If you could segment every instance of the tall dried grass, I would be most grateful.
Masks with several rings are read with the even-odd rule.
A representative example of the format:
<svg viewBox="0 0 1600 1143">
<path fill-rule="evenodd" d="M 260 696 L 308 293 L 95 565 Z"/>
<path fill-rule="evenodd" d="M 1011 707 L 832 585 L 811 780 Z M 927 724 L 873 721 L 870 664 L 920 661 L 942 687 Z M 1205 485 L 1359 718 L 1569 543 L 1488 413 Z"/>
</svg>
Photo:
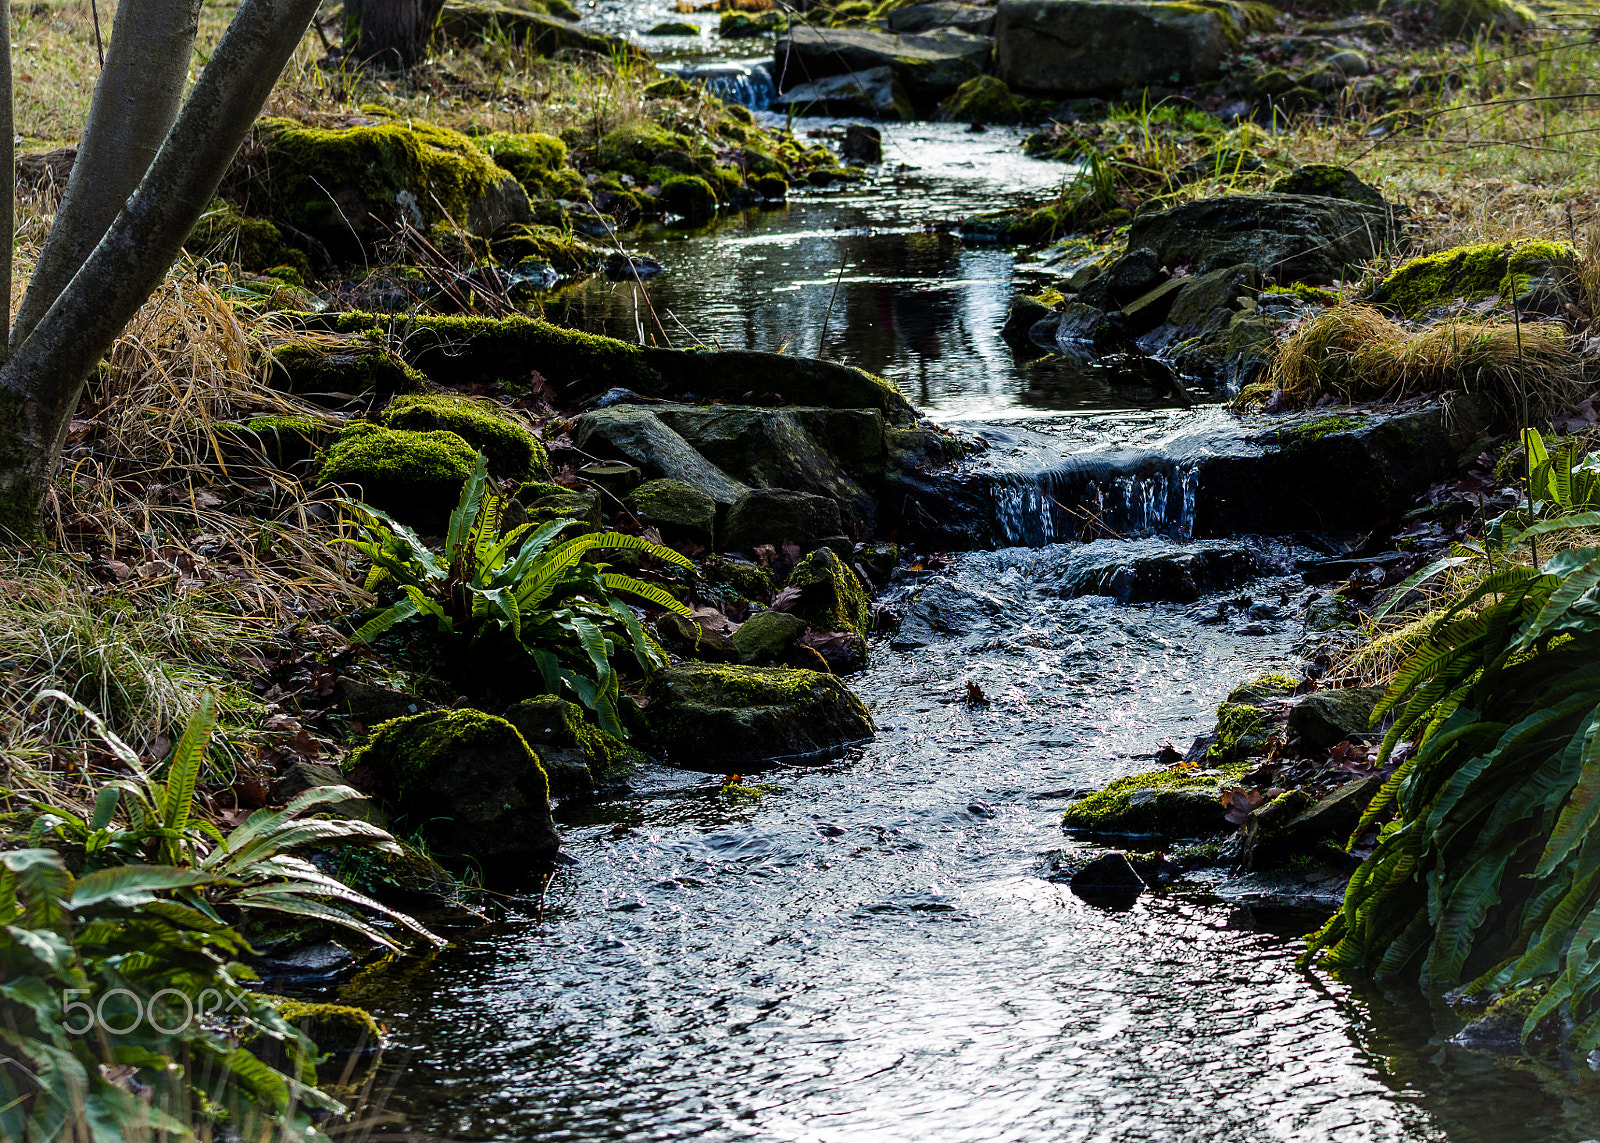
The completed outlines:
<svg viewBox="0 0 1600 1143">
<path fill-rule="evenodd" d="M 1504 424 L 1520 423 L 1524 414 L 1540 422 L 1577 404 L 1585 392 L 1582 368 L 1565 328 L 1557 323 L 1452 321 L 1410 331 L 1368 305 L 1340 305 L 1307 321 L 1284 340 L 1266 379 L 1243 392 L 1239 400 L 1249 402 L 1279 390 L 1290 404 L 1304 407 L 1328 395 L 1347 402 L 1362 400 L 1396 400 L 1421 393 L 1455 391 L 1476 394 L 1486 399 Z"/>
</svg>

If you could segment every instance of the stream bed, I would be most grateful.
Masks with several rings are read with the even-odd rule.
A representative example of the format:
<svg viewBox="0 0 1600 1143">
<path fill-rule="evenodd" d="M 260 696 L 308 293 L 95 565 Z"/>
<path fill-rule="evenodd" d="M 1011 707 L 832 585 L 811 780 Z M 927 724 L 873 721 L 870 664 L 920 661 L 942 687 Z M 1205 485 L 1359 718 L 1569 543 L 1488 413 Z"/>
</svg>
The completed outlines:
<svg viewBox="0 0 1600 1143">
<path fill-rule="evenodd" d="M 905 615 L 898 634 L 875 642 L 871 667 L 850 681 L 878 720 L 877 740 L 836 759 L 742 775 L 768 791 L 754 801 L 729 801 L 720 774 L 647 766 L 627 796 L 558 812 L 569 857 L 541 898 L 512 898 L 503 916 L 364 999 L 391 1029 L 392 1111 L 418 1130 L 455 1140 L 728 1140 L 1117 1143 L 1259 1143 L 1278 1140 L 1578 1143 L 1600 1137 L 1594 1078 L 1584 1066 L 1549 1072 L 1465 1052 L 1448 1043 L 1457 1019 L 1400 988 L 1391 996 L 1294 968 L 1316 912 L 1277 906 L 1243 878 L 1144 897 L 1119 911 L 1089 905 L 1049 876 L 1059 852 L 1089 849 L 1060 831 L 1061 794 L 1150 767 L 1155 751 L 1211 730 L 1216 705 L 1241 681 L 1294 664 L 1307 588 L 1292 572 L 1303 553 L 1275 539 L 1224 538 L 1251 556 L 1259 577 L 1198 601 L 1127 605 L 1084 591 L 1084 564 L 1189 550 L 1182 481 L 1159 507 L 1128 517 L 1145 537 L 1074 545 L 1020 492 L 1009 547 L 960 555 L 945 572 L 912 575 L 890 593 Z M 719 346 L 826 355 L 886 375 L 931 416 L 1042 448 L 1041 472 L 1082 450 L 1194 440 L 1221 410 L 1154 408 L 1110 387 L 1091 367 L 1019 361 L 997 335 L 1008 303 L 1034 272 L 1001 249 L 961 244 L 948 225 L 966 213 L 1052 192 L 1065 168 L 1021 157 L 1018 132 L 914 124 L 884 127 L 887 162 L 867 184 L 801 194 L 783 210 L 739 214 L 696 232 L 653 231 L 630 245 L 666 266 L 646 288 L 666 327 Z M 594 279 L 547 302 L 549 317 L 632 340 L 642 322 L 640 285 Z M 969 680 L 982 686 L 989 706 L 962 703 Z M 1045 417 L 1037 433 L 1002 427 Z"/>
</svg>

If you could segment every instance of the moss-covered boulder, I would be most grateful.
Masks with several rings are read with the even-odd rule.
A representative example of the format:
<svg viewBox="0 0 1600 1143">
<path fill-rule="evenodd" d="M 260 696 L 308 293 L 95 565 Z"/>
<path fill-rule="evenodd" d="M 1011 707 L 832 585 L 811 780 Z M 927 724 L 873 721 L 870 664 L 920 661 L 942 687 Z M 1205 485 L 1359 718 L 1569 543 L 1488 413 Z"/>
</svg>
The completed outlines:
<svg viewBox="0 0 1600 1143">
<path fill-rule="evenodd" d="M 185 241 L 184 248 L 196 256 L 222 259 L 247 271 L 264 274 L 296 286 L 305 286 L 313 279 L 310 261 L 304 252 L 287 244 L 278 228 L 266 219 L 245 217 L 223 199 L 216 199 L 208 206 Z"/>
<path fill-rule="evenodd" d="M 1265 747 L 1272 725 L 1271 715 L 1262 708 L 1251 704 L 1228 701 L 1220 704 L 1217 710 L 1216 739 L 1207 750 L 1207 759 L 1215 765 L 1239 762 Z"/>
<path fill-rule="evenodd" d="M 255 128 L 262 159 L 252 166 L 252 200 L 268 204 L 270 214 L 318 241 L 337 257 L 351 257 L 404 224 L 425 231 L 446 219 L 487 237 L 508 225 L 532 221 L 529 198 L 515 177 L 495 164 L 470 138 L 448 129 L 415 121 L 393 121 L 346 128 L 309 127 L 286 119 L 264 119 Z"/>
<path fill-rule="evenodd" d="M 698 36 L 700 32 L 699 26 L 683 21 L 667 21 L 654 25 L 642 34 L 652 36 Z"/>
<path fill-rule="evenodd" d="M 841 520 L 838 503 L 824 497 L 778 488 L 751 490 L 739 498 L 728 511 L 719 546 L 722 550 L 751 553 L 763 545 L 780 545 L 787 541 L 804 545 L 821 538 L 841 534 Z"/>
<path fill-rule="evenodd" d="M 659 673 L 650 686 L 649 718 L 656 741 L 679 764 L 712 770 L 768 759 L 816 754 L 871 738 L 875 728 L 866 706 L 834 676 L 813 671 L 763 667 L 692 664 Z"/>
<path fill-rule="evenodd" d="M 1531 8 L 1515 0 L 1439 0 L 1435 13 L 1435 27 L 1446 37 L 1469 39 L 1481 34 L 1497 34 L 1520 33 L 1534 29 L 1538 19 Z"/>
<path fill-rule="evenodd" d="M 1304 697 L 1289 713 L 1287 728 L 1290 735 L 1297 739 L 1299 750 L 1304 753 L 1316 753 L 1330 748 L 1347 739 L 1354 738 L 1366 741 L 1376 741 L 1381 735 L 1371 727 L 1371 716 L 1385 690 L 1382 686 L 1318 691 Z"/>
<path fill-rule="evenodd" d="M 505 720 L 473 709 L 423 712 L 384 723 L 351 757 L 348 768 L 368 772 L 389 804 L 428 839 L 435 853 L 472 859 L 492 878 L 514 875 L 554 857 L 561 843 L 551 819 L 549 782 L 539 759 L 515 726 Z"/>
<path fill-rule="evenodd" d="M 708 560 L 702 566 L 704 575 L 708 583 L 735 598 L 770 603 L 776 590 L 776 585 L 770 572 L 758 564 L 730 557 L 720 557 Z"/>
<path fill-rule="evenodd" d="M 656 527 L 668 543 L 684 539 L 710 547 L 714 537 L 717 503 L 711 496 L 679 480 L 663 478 L 644 482 L 627 494 L 623 502 L 643 525 Z"/>
<path fill-rule="evenodd" d="M 1521 311 L 1555 316 L 1563 314 L 1576 280 L 1576 252 L 1569 243 L 1537 240 L 1526 242 L 1485 243 L 1462 246 L 1411 259 L 1390 273 L 1373 292 L 1372 301 L 1398 309 L 1401 315 L 1412 319 L 1458 299 L 1474 303 L 1497 295 L 1509 303 L 1514 297 Z"/>
<path fill-rule="evenodd" d="M 1194 775 L 1180 770 L 1163 770 L 1116 779 L 1102 790 L 1074 803 L 1063 814 L 1063 828 L 1078 835 L 1107 837 L 1155 837 L 1166 841 L 1213 836 L 1229 828 L 1220 798 L 1220 784 L 1215 777 Z"/>
<path fill-rule="evenodd" d="M 383 1030 L 370 1012 L 356 1006 L 309 1001 L 274 995 L 264 995 L 289 1025 L 298 1027 L 307 1034 L 323 1053 L 379 1048 L 383 1042 Z"/>
<path fill-rule="evenodd" d="M 691 222 L 704 222 L 713 217 L 718 210 L 718 197 L 714 188 L 702 177 L 691 175 L 680 175 L 665 180 L 661 185 L 659 202 L 667 212 L 681 216 Z"/>
<path fill-rule="evenodd" d="M 1268 188 L 1271 193 L 1330 197 L 1362 202 L 1381 207 L 1386 204 L 1380 192 L 1347 168 L 1332 164 L 1308 164 L 1282 175 L 1271 183 Z"/>
<path fill-rule="evenodd" d="M 582 708 L 557 697 L 547 695 L 521 701 L 505 711 L 504 718 L 517 729 L 536 752 L 549 778 L 552 796 L 570 796 L 591 793 L 600 787 L 615 786 L 644 759 L 640 752 L 586 721 Z"/>
<path fill-rule="evenodd" d="M 1204 82 L 1217 75 L 1227 54 L 1246 30 L 1225 6 L 1174 2 L 1152 3 L 1141 0 L 1003 0 L 996 7 L 995 43 L 996 73 L 1015 89 L 1065 96 L 1096 94 L 1159 84 Z"/>
<path fill-rule="evenodd" d="M 723 12 L 719 20 L 718 34 L 724 38 L 745 38 L 780 33 L 787 27 L 788 19 L 785 13 L 776 10 L 772 11 L 749 13 L 733 10 Z"/>
<path fill-rule="evenodd" d="M 495 237 L 490 244 L 493 255 L 503 266 L 516 267 L 532 261 L 547 264 L 561 275 L 572 276 L 596 272 L 605 259 L 605 252 L 576 233 L 545 225 L 519 224 L 509 228 Z"/>
<path fill-rule="evenodd" d="M 516 501 L 523 511 L 525 519 L 518 519 L 509 511 L 505 521 L 505 527 L 513 527 L 522 521 L 537 525 L 559 519 L 569 519 L 577 522 L 565 534 L 568 538 L 575 535 L 599 530 L 603 519 L 603 500 L 600 492 L 590 489 L 572 489 L 540 482 L 529 482 L 518 490 Z"/>
<path fill-rule="evenodd" d="M 833 550 L 824 547 L 807 554 L 790 573 L 785 587 L 796 589 L 800 597 L 788 609 L 817 631 L 848 631 L 860 636 L 864 644 L 871 611 L 870 597 L 857 576 Z"/>
<path fill-rule="evenodd" d="M 788 612 L 766 610 L 754 614 L 733 633 L 732 642 L 738 653 L 741 662 L 753 665 L 768 665 L 783 662 L 808 627 L 806 621 Z"/>
<path fill-rule="evenodd" d="M 939 116 L 943 121 L 1006 124 L 1020 122 L 1026 115 L 1026 104 L 1014 96 L 1005 82 L 997 77 L 985 75 L 973 78 L 962 85 L 939 105 Z"/>
<path fill-rule="evenodd" d="M 476 462 L 476 452 L 458 434 L 444 431 L 422 432 L 387 428 L 360 421 L 345 428 L 324 452 L 316 478 L 322 483 L 346 486 L 359 493 L 360 499 L 427 534 L 440 534 Z"/>
<path fill-rule="evenodd" d="M 552 473 L 548 452 L 530 431 L 501 414 L 492 402 L 440 394 L 400 396 L 384 411 L 383 423 L 390 428 L 422 432 L 441 431 L 453 432 L 488 459 L 490 473 L 495 477 L 514 480 L 550 480 Z"/>
<path fill-rule="evenodd" d="M 262 372 L 267 384 L 277 390 L 311 398 L 320 403 L 337 406 L 361 397 L 386 397 L 418 390 L 425 382 L 424 376 L 393 353 L 376 337 L 347 337 L 335 339 L 313 339 L 289 342 L 271 349 L 262 359 Z"/>
<path fill-rule="evenodd" d="M 582 175 L 567 166 L 567 148 L 562 140 L 552 135 L 537 133 L 492 132 L 472 137 L 472 142 L 498 166 L 512 174 L 522 186 L 531 200 L 546 198 L 571 198 L 570 188 L 582 184 Z"/>
</svg>

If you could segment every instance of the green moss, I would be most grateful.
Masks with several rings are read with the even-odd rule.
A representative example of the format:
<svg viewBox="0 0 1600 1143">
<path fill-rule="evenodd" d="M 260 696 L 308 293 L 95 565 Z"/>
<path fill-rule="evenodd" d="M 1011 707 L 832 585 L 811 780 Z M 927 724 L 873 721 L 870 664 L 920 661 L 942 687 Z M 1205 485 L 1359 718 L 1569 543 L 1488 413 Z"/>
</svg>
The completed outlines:
<svg viewBox="0 0 1600 1143">
<path fill-rule="evenodd" d="M 939 117 L 945 121 L 976 123 L 1011 123 L 1020 121 L 1026 111 L 1026 105 L 1014 96 L 1005 82 L 996 77 L 984 75 L 976 77 L 964 83 L 939 105 Z"/>
<path fill-rule="evenodd" d="M 1385 201 L 1377 190 L 1364 182 L 1347 168 L 1331 164 L 1308 164 L 1279 177 L 1269 185 L 1268 192 L 1275 193 L 1318 196 L 1365 202 L 1382 207 Z"/>
<path fill-rule="evenodd" d="M 272 1004 L 288 1024 L 301 1027 L 322 1052 L 348 1051 L 364 1048 L 376 1048 L 382 1044 L 383 1032 L 375 1018 L 364 1009 L 347 1005 L 299 1000 L 275 995 L 263 995 L 262 999 Z"/>
<path fill-rule="evenodd" d="M 800 590 L 800 600 L 790 610 L 814 629 L 824 631 L 849 631 L 861 636 L 864 645 L 871 608 L 870 598 L 857 577 L 831 549 L 819 548 L 802 559 L 789 575 L 786 586 Z"/>
<path fill-rule="evenodd" d="M 270 350 L 263 362 L 265 379 L 272 388 L 296 394 L 325 397 L 333 394 L 386 396 L 413 391 L 421 387 L 426 378 L 387 349 L 380 337 L 334 343 L 312 340 L 290 342 Z"/>
<path fill-rule="evenodd" d="M 1333 306 L 1340 302 L 1340 296 L 1334 291 L 1300 282 L 1296 282 L 1288 285 L 1271 287 L 1262 291 L 1261 297 L 1265 298 L 1277 295 L 1290 297 L 1322 306 Z"/>
<path fill-rule="evenodd" d="M 1530 985 L 1504 994 L 1498 997 L 1489 1004 L 1484 1013 L 1485 1018 L 1496 1018 L 1514 1022 L 1519 1025 L 1526 1021 L 1547 993 L 1548 989 L 1543 985 Z"/>
<path fill-rule="evenodd" d="M 387 428 L 360 421 L 345 428 L 324 452 L 317 479 L 323 483 L 359 486 L 364 501 L 424 530 L 438 530 L 458 499 L 461 487 L 473 470 L 477 455 L 469 444 L 455 433 L 443 431 L 421 432 Z"/>
<path fill-rule="evenodd" d="M 529 260 L 547 263 L 559 272 L 568 275 L 592 273 L 600 267 L 604 254 L 602 250 L 573 233 L 548 226 L 518 224 L 494 239 L 491 246 L 495 258 L 503 265 L 514 266 Z"/>
<path fill-rule="evenodd" d="M 648 120 L 641 119 L 614 129 L 601 138 L 596 149 L 596 158 L 601 168 L 630 175 L 642 184 L 649 181 L 649 170 L 664 152 L 690 152 L 693 148 L 693 142 L 685 136 L 678 135 Z"/>
<path fill-rule="evenodd" d="M 1572 265 L 1577 255 L 1569 243 L 1543 241 L 1520 243 L 1485 243 L 1463 246 L 1410 260 L 1386 277 L 1374 293 L 1374 300 L 1394 307 L 1409 318 L 1458 298 L 1476 302 L 1492 296 L 1512 297 L 1526 289 L 1527 277 L 1550 265 Z"/>
<path fill-rule="evenodd" d="M 265 119 L 257 125 L 257 137 L 265 152 L 253 188 L 277 217 L 339 250 L 348 250 L 353 240 L 364 241 L 374 218 L 387 228 L 403 221 L 424 230 L 447 217 L 478 233 L 492 229 L 501 221 L 487 216 L 483 204 L 507 182 L 507 174 L 466 136 L 439 126 L 413 121 L 344 128 L 307 127 L 285 119 Z"/>
<path fill-rule="evenodd" d="M 530 477 L 549 479 L 552 473 L 548 454 L 543 446 L 527 429 L 498 414 L 491 403 L 444 395 L 432 394 L 397 398 L 384 413 L 384 424 L 390 428 L 426 432 L 442 430 L 455 433 L 488 459 L 491 474 L 503 479 L 523 480 Z"/>
<path fill-rule="evenodd" d="M 1270 726 L 1270 718 L 1264 709 L 1248 703 L 1223 702 L 1217 709 L 1216 740 L 1207 751 L 1207 760 L 1213 764 L 1238 763 L 1262 746 Z"/>
<path fill-rule="evenodd" d="M 691 175 L 679 175 L 666 180 L 661 184 L 660 205 L 669 212 L 683 216 L 692 222 L 703 222 L 714 216 L 718 207 L 718 197 L 713 187 L 705 179 Z"/>
<path fill-rule="evenodd" d="M 713 585 L 729 591 L 738 598 L 766 603 L 772 600 L 777 587 L 770 573 L 759 565 L 724 559 L 706 561 L 702 570 L 707 580 Z"/>
<path fill-rule="evenodd" d="M 1331 435 L 1356 431 L 1365 427 L 1367 423 L 1364 418 L 1345 415 L 1332 414 L 1300 424 L 1282 427 L 1278 430 L 1279 448 L 1286 451 L 1305 446 Z"/>
<path fill-rule="evenodd" d="M 701 544 L 710 545 L 715 527 L 716 504 L 712 497 L 689 485 L 673 479 L 659 479 L 644 482 L 628 493 L 624 502 L 643 524 L 660 527 L 669 539 L 674 539 L 673 532 L 685 533 Z"/>
<path fill-rule="evenodd" d="M 1224 816 L 1218 798 L 1220 785 L 1216 777 L 1199 776 L 1182 770 L 1162 770 L 1123 777 L 1069 807 L 1063 814 L 1063 829 L 1090 834 L 1134 836 L 1152 834 L 1172 837 L 1195 836 L 1215 831 L 1215 823 Z"/>
<path fill-rule="evenodd" d="M 654 25 L 643 34 L 653 36 L 698 36 L 700 32 L 699 26 L 682 21 L 668 21 Z M 657 99 L 678 97 L 676 92 L 670 91 L 664 94 L 655 91 L 668 81 L 646 87 L 645 93 L 647 98 Z"/>
<path fill-rule="evenodd" d="M 512 174 L 524 188 L 531 199 L 559 196 L 555 181 L 567 163 L 567 147 L 558 137 L 539 133 L 525 133 L 496 132 L 474 137 L 471 141 L 498 166 Z"/>
<path fill-rule="evenodd" d="M 184 249 L 203 257 L 221 257 L 247 271 L 259 273 L 274 271 L 273 276 L 291 285 L 303 287 L 312 280 L 311 265 L 305 253 L 286 244 L 279 229 L 268 220 L 242 216 L 224 200 L 216 199 L 208 206 L 185 241 Z"/>
<path fill-rule="evenodd" d="M 543 783 L 543 798 L 548 801 L 549 787 L 542 765 L 521 734 L 504 719 L 468 707 L 444 712 L 427 711 L 383 722 L 369 741 L 351 753 L 345 767 L 347 773 L 365 765 L 376 764 L 390 801 L 399 804 L 408 801 L 413 794 L 426 797 L 428 778 L 436 767 L 449 767 L 459 753 L 477 748 L 496 750 L 506 743 L 508 734 L 514 735 L 531 756 Z"/>
<path fill-rule="evenodd" d="M 639 751 L 588 722 L 581 707 L 554 696 L 541 696 L 517 703 L 506 712 L 505 719 L 515 726 L 541 759 L 560 751 L 574 751 L 581 756 L 593 779 L 604 782 L 616 779 L 635 769 L 645 760 Z"/>
<path fill-rule="evenodd" d="M 1235 689 L 1228 697 L 1228 703 L 1237 704 L 1259 704 L 1263 699 L 1289 696 L 1299 689 L 1302 680 L 1286 674 L 1270 673 L 1259 676 L 1250 683 Z"/>
<path fill-rule="evenodd" d="M 723 12 L 719 21 L 718 34 L 725 38 L 750 37 L 783 32 L 787 24 L 786 16 L 777 10 L 751 14 L 735 10 Z"/>
</svg>

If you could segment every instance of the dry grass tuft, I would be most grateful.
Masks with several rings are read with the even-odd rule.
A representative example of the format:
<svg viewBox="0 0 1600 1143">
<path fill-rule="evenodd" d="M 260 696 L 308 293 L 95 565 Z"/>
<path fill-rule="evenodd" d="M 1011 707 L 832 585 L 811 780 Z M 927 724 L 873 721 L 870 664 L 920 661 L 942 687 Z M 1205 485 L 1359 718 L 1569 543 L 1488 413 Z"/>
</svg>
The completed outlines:
<svg viewBox="0 0 1600 1143">
<path fill-rule="evenodd" d="M 1425 392 L 1456 391 L 1484 396 L 1504 423 L 1521 423 L 1524 413 L 1539 422 L 1575 405 L 1585 392 L 1581 365 L 1564 327 L 1554 322 L 1527 323 L 1455 321 L 1410 331 L 1368 305 L 1341 305 L 1312 318 L 1286 338 L 1265 381 L 1241 393 L 1241 401 L 1252 401 L 1279 389 L 1290 404 L 1304 407 L 1328 395 L 1344 401 L 1395 400 Z"/>
</svg>

